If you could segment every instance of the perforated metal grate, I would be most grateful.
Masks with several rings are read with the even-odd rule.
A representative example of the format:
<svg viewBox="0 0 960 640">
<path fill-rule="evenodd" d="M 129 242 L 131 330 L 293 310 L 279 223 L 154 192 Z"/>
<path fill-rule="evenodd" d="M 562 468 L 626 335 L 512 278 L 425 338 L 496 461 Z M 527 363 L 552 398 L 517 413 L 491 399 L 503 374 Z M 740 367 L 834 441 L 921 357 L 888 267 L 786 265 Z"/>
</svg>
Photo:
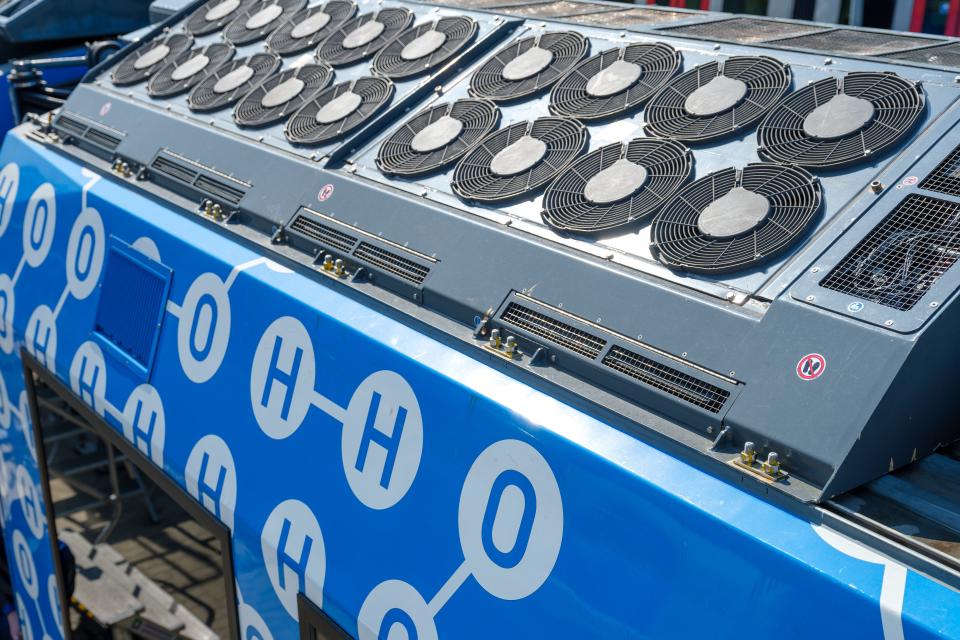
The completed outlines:
<svg viewBox="0 0 960 640">
<path fill-rule="evenodd" d="M 624 27 L 639 24 L 652 24 L 689 18 L 691 14 L 663 10 L 636 8 L 626 10 L 620 10 L 608 12 L 585 14 L 564 18 L 565 21 L 574 22 L 581 24 L 596 25 L 610 27 Z"/>
<path fill-rule="evenodd" d="M 551 2 L 533 3 L 498 8 L 497 12 L 515 16 L 544 19 L 579 15 L 584 14 L 602 13 L 609 9 L 608 7 L 591 3 L 577 2 L 565 0 Z"/>
<path fill-rule="evenodd" d="M 339 230 L 311 219 L 308 215 L 301 213 L 294 220 L 288 228 L 294 232 L 318 242 L 325 247 L 336 249 L 348 253 L 356 243 L 356 238 Z"/>
<path fill-rule="evenodd" d="M 245 194 L 243 190 L 207 176 L 201 175 L 195 180 L 195 186 L 213 196 L 233 204 L 238 204 L 242 199 Z"/>
<path fill-rule="evenodd" d="M 860 55 L 879 55 L 935 44 L 940 41 L 934 39 L 888 33 L 861 31 L 850 29 L 839 29 L 778 40 L 775 45 L 808 49 L 826 52 L 846 53 Z"/>
<path fill-rule="evenodd" d="M 919 188 L 955 196 L 960 196 L 960 146 L 958 146 L 924 179 Z"/>
<path fill-rule="evenodd" d="M 151 164 L 151 168 L 155 171 L 163 174 L 185 183 L 191 184 L 196 176 L 196 172 L 184 166 L 179 162 L 163 156 L 157 156 Z"/>
<path fill-rule="evenodd" d="M 960 204 L 914 194 L 907 198 L 876 227 L 821 281 L 820 286 L 867 300 L 902 311 L 908 310 L 918 303 L 937 281 L 960 257 Z"/>
<path fill-rule="evenodd" d="M 595 359 L 606 345 L 606 340 L 587 332 L 562 322 L 522 305 L 511 302 L 501 316 L 502 321 L 588 358 Z"/>
<path fill-rule="evenodd" d="M 696 406 L 700 407 L 712 413 L 718 413 L 730 395 L 729 391 L 711 384 L 678 370 L 615 345 L 603 359 L 603 365 Z"/>
<path fill-rule="evenodd" d="M 353 256 L 416 285 L 422 284 L 429 272 L 429 268 L 414 261 L 366 242 L 361 242 L 354 252 Z"/>
<path fill-rule="evenodd" d="M 893 53 L 886 56 L 892 58 L 935 65 L 960 68 L 960 43 L 950 43 L 944 45 L 909 51 Z"/>
<path fill-rule="evenodd" d="M 661 30 L 715 40 L 719 40 L 746 43 L 764 42 L 770 40 L 814 33 L 826 30 L 827 28 L 809 24 L 783 22 L 753 18 L 734 18 L 732 19 L 674 27 L 663 27 Z"/>
</svg>

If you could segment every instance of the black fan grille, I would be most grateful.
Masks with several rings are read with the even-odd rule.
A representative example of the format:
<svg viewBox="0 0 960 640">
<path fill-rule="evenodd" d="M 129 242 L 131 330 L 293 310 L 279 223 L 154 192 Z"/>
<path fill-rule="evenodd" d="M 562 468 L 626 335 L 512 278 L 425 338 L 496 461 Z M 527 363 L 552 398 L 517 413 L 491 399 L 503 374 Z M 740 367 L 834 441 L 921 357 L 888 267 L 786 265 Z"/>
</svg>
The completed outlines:
<svg viewBox="0 0 960 640">
<path fill-rule="evenodd" d="M 586 147 L 588 136 L 586 128 L 576 120 L 556 117 L 543 117 L 530 122 L 519 122 L 490 134 L 462 158 L 454 170 L 451 185 L 457 195 L 467 201 L 492 202 L 506 200 L 535 192 L 567 167 Z M 525 171 L 515 175 L 501 176 L 492 171 L 491 162 L 496 154 L 527 135 L 546 144 L 546 153 L 540 161 Z"/>
<path fill-rule="evenodd" d="M 297 110 L 332 80 L 333 70 L 325 64 L 308 64 L 301 67 L 287 69 L 273 75 L 245 96 L 237 105 L 234 112 L 234 120 L 241 126 L 264 126 L 281 120 Z M 265 106 L 262 101 L 269 92 L 280 85 L 294 79 L 298 79 L 304 83 L 299 93 L 283 103 L 275 106 Z"/>
<path fill-rule="evenodd" d="M 185 23 L 184 28 L 187 32 L 197 37 L 218 31 L 228 24 L 237 16 L 239 12 L 243 11 L 253 0 L 240 0 L 237 4 L 236 8 L 222 16 L 214 20 L 207 20 L 206 17 L 210 11 L 222 5 L 222 3 L 230 0 L 209 0 L 193 12 Z"/>
<path fill-rule="evenodd" d="M 586 55 L 589 45 L 585 37 L 576 32 L 550 32 L 537 37 L 530 37 L 513 42 L 498 52 L 471 77 L 469 88 L 471 95 L 492 100 L 496 102 L 515 100 L 531 96 L 548 88 L 567 73 Z M 548 50 L 553 54 L 553 59 L 548 66 L 535 75 L 518 80 L 509 80 L 503 76 L 504 69 L 509 62 L 535 46 Z"/>
<path fill-rule="evenodd" d="M 345 21 L 351 19 L 356 14 L 357 6 L 351 1 L 333 0 L 321 6 L 309 7 L 300 11 L 271 34 L 267 42 L 267 47 L 272 51 L 284 56 L 300 52 L 315 47 L 327 37 Z M 330 16 L 329 22 L 320 29 L 309 35 L 301 37 L 294 37 L 294 31 L 299 24 L 321 12 Z"/>
<path fill-rule="evenodd" d="M 364 77 L 353 81 L 341 83 L 325 90 L 309 101 L 296 113 L 290 118 L 285 128 L 285 135 L 289 141 L 299 144 L 318 144 L 328 142 L 345 136 L 359 127 L 388 103 L 394 93 L 394 84 L 387 79 L 376 77 Z M 326 124 L 318 122 L 316 118 L 317 113 L 329 102 L 350 90 L 361 97 L 360 105 L 351 113 L 338 121 Z"/>
<path fill-rule="evenodd" d="M 652 226 L 652 251 L 670 268 L 699 273 L 716 274 L 734 271 L 758 264 L 783 252 L 796 242 L 808 229 L 820 208 L 821 188 L 818 180 L 802 168 L 763 163 L 749 164 L 741 171 L 731 168 L 722 170 L 695 181 L 678 192 L 654 219 Z M 766 218 L 748 232 L 728 238 L 711 237 L 702 233 L 698 225 L 701 211 L 736 187 L 740 187 L 765 197 L 769 203 L 769 212 Z"/>
<path fill-rule="evenodd" d="M 789 67 L 774 59 L 766 57 L 733 57 L 726 60 L 722 66 L 716 62 L 701 65 L 676 77 L 660 90 L 648 103 L 645 109 L 646 122 L 645 129 L 649 135 L 693 142 L 703 142 L 732 135 L 747 128 L 764 115 L 786 92 L 790 85 L 791 75 Z M 729 110 L 707 116 L 698 116 L 688 113 L 685 107 L 685 100 L 697 89 L 706 85 L 719 75 L 738 80 L 746 84 L 746 94 L 741 102 Z"/>
<path fill-rule="evenodd" d="M 681 63 L 681 55 L 668 44 L 634 44 L 621 49 L 611 49 L 590 57 L 579 64 L 566 76 L 552 87 L 550 98 L 550 111 L 555 114 L 584 119 L 597 119 L 619 115 L 642 106 L 644 102 L 676 73 Z M 587 85 L 591 78 L 619 60 L 635 64 L 642 69 L 641 75 L 633 85 L 617 93 L 607 96 L 593 96 L 587 92 Z"/>
<path fill-rule="evenodd" d="M 268 77 L 280 64 L 280 58 L 276 55 L 264 53 L 257 53 L 247 58 L 237 59 L 222 65 L 203 80 L 193 89 L 188 98 L 188 106 L 195 111 L 214 111 L 230 106 Z M 217 83 L 226 76 L 242 66 L 248 66 L 253 72 L 248 80 L 231 91 L 219 93 L 215 90 Z"/>
<path fill-rule="evenodd" d="M 939 279 L 960 258 L 960 204 L 915 194 L 911 194 L 876 227 L 825 277 L 820 286 L 864 299 L 902 311 L 912 309 Z"/>
<path fill-rule="evenodd" d="M 576 161 L 550 184 L 544 195 L 543 220 L 557 230 L 588 234 L 604 232 L 628 225 L 651 215 L 689 178 L 692 168 L 692 153 L 682 144 L 675 141 L 650 138 L 638 138 L 625 145 L 617 143 L 597 149 Z M 647 180 L 638 192 L 623 200 L 605 205 L 598 205 L 588 201 L 584 191 L 590 179 L 622 158 L 641 166 L 647 171 Z"/>
<path fill-rule="evenodd" d="M 234 48 L 226 43 L 214 43 L 202 48 L 196 48 L 183 52 L 151 78 L 148 87 L 148 92 L 155 97 L 162 97 L 176 95 L 187 91 L 197 84 L 210 73 L 232 58 L 235 52 Z M 175 71 L 182 65 L 199 55 L 205 56 L 208 60 L 205 66 L 186 78 L 174 78 Z"/>
<path fill-rule="evenodd" d="M 159 36 L 149 43 L 141 46 L 123 58 L 112 73 L 112 81 L 114 85 L 120 86 L 136 84 L 143 81 L 164 67 L 168 62 L 189 49 L 193 43 L 192 36 L 178 33 L 176 34 Z M 165 56 L 149 66 L 138 68 L 136 62 L 160 46 L 166 47 L 168 51 Z"/>
<path fill-rule="evenodd" d="M 306 5 L 306 0 L 263 0 L 244 7 L 226 27 L 223 34 L 224 39 L 238 46 L 251 43 L 263 39 L 283 24 Z M 280 7 L 281 11 L 276 17 L 265 24 L 254 28 L 248 28 L 247 24 L 250 18 L 272 5 Z"/>
<path fill-rule="evenodd" d="M 867 160 L 892 146 L 916 125 L 924 108 L 924 96 L 921 87 L 892 73 L 855 72 L 846 75 L 840 80 L 828 78 L 813 83 L 791 94 L 771 111 L 758 130 L 758 151 L 764 159 L 814 168 L 835 168 Z M 860 130 L 836 139 L 817 139 L 806 135 L 803 126 L 805 117 L 816 108 L 826 103 L 840 92 L 869 101 L 874 107 L 874 117 Z"/>
<path fill-rule="evenodd" d="M 426 72 L 450 59 L 471 42 L 478 30 L 478 25 L 473 19 L 464 17 L 445 17 L 434 22 L 417 25 L 403 32 L 383 48 L 377 54 L 372 63 L 372 69 L 377 74 L 394 80 L 411 77 Z M 443 33 L 447 38 L 440 47 L 425 57 L 407 61 L 400 54 L 409 43 L 431 30 Z"/>
<path fill-rule="evenodd" d="M 344 22 L 321 43 L 316 52 L 316 57 L 334 67 L 351 65 L 372 56 L 411 24 L 414 18 L 413 14 L 405 8 L 388 8 L 375 13 L 366 13 Z M 383 31 L 366 45 L 350 49 L 344 46 L 344 40 L 352 31 L 374 20 L 384 24 Z"/>
</svg>

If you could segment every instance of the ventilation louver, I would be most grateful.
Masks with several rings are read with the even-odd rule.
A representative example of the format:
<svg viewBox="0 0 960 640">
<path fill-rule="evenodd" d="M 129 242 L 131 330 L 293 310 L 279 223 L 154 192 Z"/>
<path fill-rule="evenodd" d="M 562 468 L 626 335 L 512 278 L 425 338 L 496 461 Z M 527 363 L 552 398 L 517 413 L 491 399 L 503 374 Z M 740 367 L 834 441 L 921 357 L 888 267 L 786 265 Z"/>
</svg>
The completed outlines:
<svg viewBox="0 0 960 640">
<path fill-rule="evenodd" d="M 455 193 L 465 201 L 493 202 L 532 195 L 567 167 L 586 147 L 588 135 L 586 128 L 576 120 L 556 117 L 543 117 L 530 122 L 519 122 L 490 134 L 462 158 L 454 170 L 451 185 Z"/>
<path fill-rule="evenodd" d="M 818 180 L 802 168 L 763 163 L 749 164 L 741 171 L 731 168 L 722 170 L 695 181 L 682 189 L 667 203 L 653 221 L 651 251 L 671 269 L 710 274 L 724 273 L 757 265 L 785 251 L 807 231 L 820 208 L 821 188 Z"/>
<path fill-rule="evenodd" d="M 440 66 L 452 58 L 473 40 L 478 30 L 478 25 L 473 19 L 464 17 L 445 17 L 434 22 L 419 24 L 403 32 L 378 52 L 372 62 L 371 66 L 375 74 L 396 80 L 418 75 Z"/>
<path fill-rule="evenodd" d="M 712 40 L 729 41 L 741 43 L 756 43 L 823 31 L 828 28 L 808 23 L 779 21 L 759 18 L 739 17 L 730 19 L 697 23 L 675 27 L 662 27 L 661 30 L 673 33 L 677 33 Z"/>
<path fill-rule="evenodd" d="M 223 33 L 224 38 L 236 46 L 248 44 L 265 38 L 306 5 L 306 0 L 270 0 L 246 5 L 226 27 Z"/>
<path fill-rule="evenodd" d="M 285 128 L 285 135 L 289 141 L 299 144 L 318 144 L 332 141 L 351 133 L 365 123 L 389 102 L 394 92 L 394 84 L 385 78 L 373 77 L 363 77 L 356 80 L 342 83 L 326 89 L 304 104 L 289 120 Z"/>
<path fill-rule="evenodd" d="M 544 196 L 542 217 L 547 224 L 560 231 L 588 234 L 599 233 L 623 227 L 653 214 L 690 176 L 693 160 L 691 152 L 680 142 L 651 138 L 638 138 L 626 144 L 616 143 L 598 149 L 577 160 L 549 185 Z"/>
<path fill-rule="evenodd" d="M 188 105 L 192 110 L 204 112 L 222 109 L 232 105 L 267 78 L 281 63 L 280 58 L 274 54 L 258 53 L 247 58 L 237 59 L 222 65 L 206 77 L 193 89 L 188 98 Z"/>
<path fill-rule="evenodd" d="M 957 146 L 921 183 L 919 188 L 927 190 L 960 197 L 960 146 Z"/>
<path fill-rule="evenodd" d="M 351 1 L 333 0 L 321 6 L 309 7 L 298 12 L 271 34 L 267 42 L 267 48 L 283 57 L 315 47 L 327 37 L 344 22 L 354 17 L 358 7 Z"/>
<path fill-rule="evenodd" d="M 791 74 L 789 67 L 772 58 L 744 56 L 701 65 L 676 77 L 664 86 L 648 103 L 645 109 L 645 131 L 651 136 L 677 139 L 692 142 L 703 142 L 733 135 L 746 129 L 759 119 L 782 98 L 790 86 Z"/>
<path fill-rule="evenodd" d="M 668 44 L 634 44 L 621 48 L 604 51 L 581 62 L 551 89 L 549 106 L 551 113 L 585 120 L 598 119 L 622 115 L 640 107 L 674 75 L 680 67 L 682 59 L 679 53 Z"/>
<path fill-rule="evenodd" d="M 123 86 L 135 84 L 145 80 L 192 46 L 194 40 L 188 35 L 178 33 L 170 35 L 159 36 L 149 43 L 142 45 L 124 57 L 112 73 L 112 81 L 114 85 Z"/>
<path fill-rule="evenodd" d="M 501 321 L 514 326 L 532 335 L 543 339 L 592 360 L 599 356 L 608 342 L 603 338 L 539 312 L 527 306 L 511 302 L 501 315 Z"/>
<path fill-rule="evenodd" d="M 500 115 L 499 110 L 493 103 L 481 100 L 462 99 L 455 102 L 433 106 L 417 114 L 402 126 L 381 145 L 376 160 L 379 169 L 386 174 L 409 176 L 426 174 L 447 167 L 465 154 L 497 126 Z"/>
<path fill-rule="evenodd" d="M 235 52 L 234 48 L 230 45 L 225 43 L 213 43 L 201 48 L 195 48 L 181 53 L 152 77 L 148 85 L 148 92 L 155 97 L 166 97 L 181 94 L 191 89 L 212 71 L 232 58 Z"/>
<path fill-rule="evenodd" d="M 901 311 L 912 309 L 957 260 L 960 255 L 960 204 L 912 193 L 891 212 L 821 281 L 820 286 L 874 302 Z"/>
<path fill-rule="evenodd" d="M 515 41 L 499 51 L 478 70 L 470 78 L 469 91 L 475 97 L 490 99 L 496 102 L 515 100 L 529 97 L 545 90 L 571 70 L 586 54 L 589 46 L 585 37 L 575 31 L 563 32 L 552 32 Z"/>
<path fill-rule="evenodd" d="M 264 126 L 280 121 L 295 112 L 319 91 L 329 84 L 333 76 L 332 68 L 324 64 L 307 64 L 300 67 L 286 69 L 274 74 L 250 92 L 237 104 L 233 114 L 235 122 L 242 126 Z"/>
<path fill-rule="evenodd" d="M 316 57 L 334 67 L 346 66 L 370 58 L 409 26 L 414 18 L 413 14 L 405 8 L 387 8 L 374 13 L 363 14 L 345 22 L 328 36 L 317 48 Z"/>
<path fill-rule="evenodd" d="M 924 95 L 921 87 L 892 73 L 854 72 L 840 78 L 826 78 L 806 86 L 790 95 L 772 110 L 758 129 L 758 151 L 764 159 L 812 168 L 829 169 L 866 161 L 891 147 L 915 127 L 924 108 Z"/>
<path fill-rule="evenodd" d="M 251 0 L 209 0 L 194 11 L 187 20 L 184 27 L 187 32 L 197 37 L 218 31 L 229 23 L 244 9 L 251 4 Z"/>
</svg>

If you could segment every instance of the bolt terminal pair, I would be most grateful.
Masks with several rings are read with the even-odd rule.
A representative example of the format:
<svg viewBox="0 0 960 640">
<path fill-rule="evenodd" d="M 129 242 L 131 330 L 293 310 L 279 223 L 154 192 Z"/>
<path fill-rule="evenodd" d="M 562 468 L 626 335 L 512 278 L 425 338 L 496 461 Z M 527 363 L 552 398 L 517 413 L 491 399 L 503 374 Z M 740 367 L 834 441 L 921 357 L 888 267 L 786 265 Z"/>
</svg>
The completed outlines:
<svg viewBox="0 0 960 640">
<path fill-rule="evenodd" d="M 505 340 L 502 339 L 500 329 L 493 329 L 490 334 L 488 345 L 492 349 L 498 350 L 502 347 L 505 354 L 511 357 L 516 353 L 517 347 L 516 338 L 513 336 L 507 336 Z"/>
<path fill-rule="evenodd" d="M 775 478 L 779 477 L 781 473 L 781 467 L 778 453 L 772 451 L 768 453 L 767 459 L 761 465 L 762 472 L 766 475 Z M 744 444 L 743 450 L 740 453 L 740 458 L 742 463 L 747 466 L 752 466 L 756 461 L 756 455 L 755 444 L 747 440 Z"/>
<path fill-rule="evenodd" d="M 323 257 L 322 266 L 323 270 L 339 277 L 344 276 L 346 273 L 344 261 L 338 258 L 335 261 L 332 255 L 328 254 Z"/>
</svg>

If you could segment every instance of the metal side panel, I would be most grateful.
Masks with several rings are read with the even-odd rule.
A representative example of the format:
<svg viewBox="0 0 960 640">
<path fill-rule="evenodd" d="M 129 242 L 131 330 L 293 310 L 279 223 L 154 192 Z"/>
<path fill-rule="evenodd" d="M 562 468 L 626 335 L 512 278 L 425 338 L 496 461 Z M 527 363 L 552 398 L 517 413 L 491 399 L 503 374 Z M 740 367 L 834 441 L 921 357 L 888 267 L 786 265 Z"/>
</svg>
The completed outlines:
<svg viewBox="0 0 960 640">
<path fill-rule="evenodd" d="M 757 629 L 776 629 L 778 638 L 840 637 L 873 638 L 960 638 L 960 594 L 874 550 L 819 524 L 817 513 L 792 503 L 795 512 L 737 486 L 736 474 L 713 477 L 549 394 L 505 374 L 498 357 L 469 357 L 429 328 L 360 302 L 335 282 L 294 272 L 162 204 L 21 137 L 23 128 L 8 136 L 0 159 L 8 184 L 0 221 L 0 291 L 4 309 L 0 348 L 0 430 L 3 526 L 25 637 L 62 637 L 47 536 L 18 350 L 23 346 L 129 440 L 144 419 L 155 419 L 152 438 L 137 437 L 164 472 L 194 495 L 215 493 L 217 514 L 231 529 L 243 637 L 296 638 L 297 595 L 301 590 L 339 625 L 364 639 L 382 633 L 387 613 L 400 608 L 421 638 L 741 637 L 745 619 Z M 103 250 L 113 236 L 170 268 L 173 274 L 151 382 L 146 386 L 102 352 L 91 339 Z M 218 493 L 214 484 L 220 470 L 229 480 Z"/>
</svg>

